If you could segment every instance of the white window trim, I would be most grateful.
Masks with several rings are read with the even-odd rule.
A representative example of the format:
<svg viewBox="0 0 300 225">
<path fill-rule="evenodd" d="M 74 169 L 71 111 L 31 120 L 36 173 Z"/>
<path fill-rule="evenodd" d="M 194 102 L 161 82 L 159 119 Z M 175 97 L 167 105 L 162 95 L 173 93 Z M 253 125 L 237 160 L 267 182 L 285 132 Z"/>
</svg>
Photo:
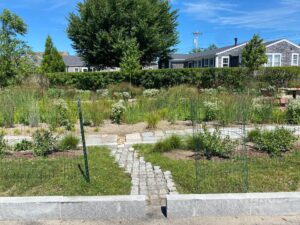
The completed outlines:
<svg viewBox="0 0 300 225">
<path fill-rule="evenodd" d="M 291 66 L 299 66 L 299 53 L 292 53 Z M 293 59 L 296 54 L 297 58 L 297 62 L 295 65 L 293 62 L 294 60 Z"/>
<path fill-rule="evenodd" d="M 282 65 L 282 54 L 280 53 L 266 53 L 267 56 L 272 56 L 272 63 L 271 67 L 275 67 L 275 55 L 280 55 L 280 63 L 279 67 L 283 66 Z M 266 68 L 268 65 L 268 63 L 266 63 L 265 66 Z"/>
<path fill-rule="evenodd" d="M 224 65 L 224 59 L 227 58 L 228 60 L 228 67 L 230 67 L 230 57 L 228 56 L 222 56 L 221 66 L 223 69 Z"/>
<path fill-rule="evenodd" d="M 219 59 L 218 55 L 215 59 L 215 67 L 218 68 L 219 66 Z"/>
</svg>

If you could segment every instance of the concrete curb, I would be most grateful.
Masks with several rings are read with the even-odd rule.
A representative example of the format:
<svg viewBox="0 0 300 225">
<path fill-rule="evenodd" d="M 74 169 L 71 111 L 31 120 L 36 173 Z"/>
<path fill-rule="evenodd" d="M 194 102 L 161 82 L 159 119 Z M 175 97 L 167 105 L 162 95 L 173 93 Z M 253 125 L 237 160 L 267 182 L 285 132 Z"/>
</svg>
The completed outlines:
<svg viewBox="0 0 300 225">
<path fill-rule="evenodd" d="M 0 197 L 0 220 L 62 220 L 73 219 L 82 220 L 105 219 L 146 218 L 146 200 L 145 196 L 139 195 L 141 196 L 112 196 L 90 197 L 64 197 L 60 196 L 46 197 Z"/>
<path fill-rule="evenodd" d="M 183 218 L 199 216 L 277 216 L 300 215 L 300 192 L 282 193 L 258 193 L 236 194 L 218 194 L 196 195 L 167 195 L 167 218 Z"/>
</svg>

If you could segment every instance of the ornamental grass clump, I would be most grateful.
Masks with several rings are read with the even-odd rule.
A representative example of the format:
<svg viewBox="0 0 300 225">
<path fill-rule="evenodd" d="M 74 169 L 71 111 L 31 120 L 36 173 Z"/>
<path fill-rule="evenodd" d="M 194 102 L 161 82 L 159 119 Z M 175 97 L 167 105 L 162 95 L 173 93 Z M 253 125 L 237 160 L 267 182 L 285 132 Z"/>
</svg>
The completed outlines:
<svg viewBox="0 0 300 225">
<path fill-rule="evenodd" d="M 158 114 L 154 112 L 155 113 L 151 113 L 146 116 L 147 126 L 147 128 L 152 129 L 158 128 L 157 127 L 157 126 L 160 120 L 160 118 Z"/>
<path fill-rule="evenodd" d="M 58 144 L 58 149 L 62 151 L 72 150 L 76 150 L 78 147 L 79 142 L 80 142 L 79 138 L 78 138 L 72 134 L 68 134 L 70 135 L 67 135 L 60 140 Z"/>
<path fill-rule="evenodd" d="M 182 140 L 179 136 L 175 135 L 172 135 L 172 136 L 166 139 L 156 143 L 153 148 L 153 151 L 156 152 L 161 152 L 161 153 L 165 152 L 169 152 L 176 149 L 180 149 L 183 145 L 183 141 Z"/>
</svg>

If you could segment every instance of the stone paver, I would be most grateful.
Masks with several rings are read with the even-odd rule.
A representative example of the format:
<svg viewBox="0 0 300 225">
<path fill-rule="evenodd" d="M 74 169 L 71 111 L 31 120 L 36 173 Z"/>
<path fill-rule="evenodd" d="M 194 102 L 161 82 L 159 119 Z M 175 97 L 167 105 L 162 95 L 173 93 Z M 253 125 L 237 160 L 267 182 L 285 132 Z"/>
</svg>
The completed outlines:
<svg viewBox="0 0 300 225">
<path fill-rule="evenodd" d="M 130 173 L 132 178 L 132 182 L 131 195 L 145 195 L 150 205 L 162 206 L 166 206 L 166 195 L 172 192 L 173 194 L 176 193 L 176 188 L 174 183 L 170 172 L 163 172 L 160 167 L 154 166 L 150 163 L 145 161 L 143 157 L 140 157 L 133 147 L 125 147 L 124 145 L 120 145 L 117 147 L 112 149 L 111 155 L 115 157 L 116 162 L 129 173 Z"/>
</svg>

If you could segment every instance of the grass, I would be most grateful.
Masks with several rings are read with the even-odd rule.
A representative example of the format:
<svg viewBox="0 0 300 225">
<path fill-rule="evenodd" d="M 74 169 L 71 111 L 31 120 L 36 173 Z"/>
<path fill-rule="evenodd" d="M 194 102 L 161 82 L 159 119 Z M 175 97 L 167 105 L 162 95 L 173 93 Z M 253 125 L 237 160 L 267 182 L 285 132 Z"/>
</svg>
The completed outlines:
<svg viewBox="0 0 300 225">
<path fill-rule="evenodd" d="M 89 148 L 89 160 L 91 183 L 86 183 L 78 168 L 79 163 L 83 169 L 83 156 L 68 157 L 46 158 L 20 159 L 0 159 L 0 196 L 36 196 L 47 195 L 51 196 L 56 195 L 72 196 L 77 195 L 87 196 L 110 195 L 126 195 L 130 193 L 131 183 L 130 175 L 124 173 L 113 160 L 109 154 L 109 150 L 105 148 Z"/>
<path fill-rule="evenodd" d="M 158 152 L 153 152 L 153 146 L 149 145 L 136 145 L 135 147 L 145 159 L 154 165 L 159 166 L 165 171 L 170 170 L 177 188 L 180 193 L 237 193 L 245 191 L 246 182 L 245 177 L 247 170 L 249 175 L 248 184 L 249 182 L 249 192 L 268 192 L 291 191 L 300 191 L 300 175 L 299 171 L 300 165 L 300 152 L 294 152 L 279 158 L 271 157 L 257 158 L 252 158 L 248 160 L 248 171 L 244 164 L 244 160 L 240 158 L 236 158 L 224 160 L 199 160 L 197 163 L 193 160 L 174 160 Z"/>
</svg>

